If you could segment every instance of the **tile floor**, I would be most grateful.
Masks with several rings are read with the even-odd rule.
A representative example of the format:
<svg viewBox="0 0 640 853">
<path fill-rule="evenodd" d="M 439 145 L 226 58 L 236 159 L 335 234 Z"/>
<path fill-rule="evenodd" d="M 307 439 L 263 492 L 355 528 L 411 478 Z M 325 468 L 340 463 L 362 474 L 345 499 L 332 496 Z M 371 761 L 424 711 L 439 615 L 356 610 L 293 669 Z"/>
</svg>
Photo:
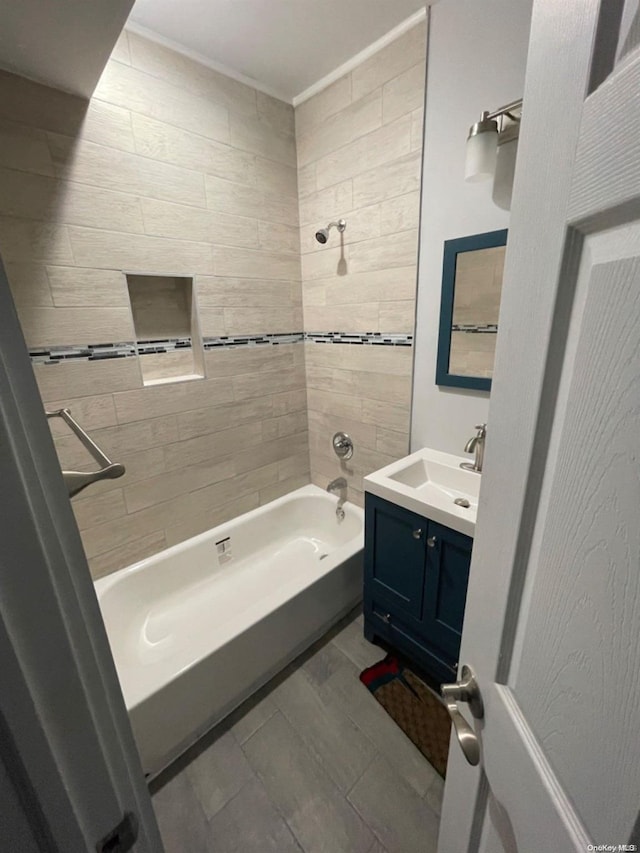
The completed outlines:
<svg viewBox="0 0 640 853">
<path fill-rule="evenodd" d="M 167 853 L 391 853 L 435 853 L 443 786 L 441 778 L 358 680 L 359 671 L 382 657 L 384 651 L 368 643 L 362 635 L 362 617 L 355 612 L 202 740 L 152 784 L 153 801 Z"/>
</svg>

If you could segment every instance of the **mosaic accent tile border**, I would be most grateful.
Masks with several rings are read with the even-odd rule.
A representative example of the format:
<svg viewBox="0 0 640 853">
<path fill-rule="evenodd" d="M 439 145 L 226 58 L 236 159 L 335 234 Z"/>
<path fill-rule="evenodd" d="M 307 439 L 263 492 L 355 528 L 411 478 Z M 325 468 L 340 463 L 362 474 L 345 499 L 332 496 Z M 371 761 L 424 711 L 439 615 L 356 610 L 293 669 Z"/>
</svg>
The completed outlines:
<svg viewBox="0 0 640 853">
<path fill-rule="evenodd" d="M 215 336 L 203 337 L 203 346 L 206 352 L 216 348 L 225 347 L 229 348 L 238 347 L 250 347 L 264 345 L 272 345 L 287 344 L 301 342 L 304 338 L 303 332 L 295 332 L 293 333 L 287 333 L 256 335 L 238 336 Z"/>
<path fill-rule="evenodd" d="M 55 364 L 73 361 L 95 361 L 169 352 L 193 348 L 192 338 L 184 337 L 129 342 L 107 343 L 79 345 L 59 345 L 48 347 L 34 348 L 29 351 L 32 364 Z M 203 347 L 206 352 L 219 348 L 228 348 L 251 347 L 268 345 L 273 346 L 308 341 L 313 343 L 382 346 L 413 346 L 413 336 L 404 334 L 387 334 L 379 332 L 353 333 L 343 332 L 295 332 L 289 333 L 237 336 L 212 336 L 203 338 Z M 454 326 L 454 330 L 483 331 L 490 331 L 490 327 L 469 329 Z"/>
<path fill-rule="evenodd" d="M 493 334 L 497 334 L 498 330 L 497 324 L 478 325 L 472 324 L 452 324 L 452 331 L 459 331 L 473 333 Z"/>
<path fill-rule="evenodd" d="M 412 346 L 413 340 L 413 335 L 403 334 L 387 334 L 379 332 L 353 333 L 343 332 L 307 332 L 304 336 L 305 340 L 318 343 L 384 346 Z"/>
<path fill-rule="evenodd" d="M 73 361 L 94 361 L 130 357 L 136 355 L 136 345 L 132 342 L 77 345 L 62 345 L 45 348 L 36 348 L 28 351 L 33 364 L 54 364 Z"/>
<path fill-rule="evenodd" d="M 138 341 L 137 346 L 137 350 L 139 355 L 164 353 L 179 350 L 192 348 L 192 341 L 191 337 L 178 338 L 158 339 L 151 340 Z"/>
</svg>

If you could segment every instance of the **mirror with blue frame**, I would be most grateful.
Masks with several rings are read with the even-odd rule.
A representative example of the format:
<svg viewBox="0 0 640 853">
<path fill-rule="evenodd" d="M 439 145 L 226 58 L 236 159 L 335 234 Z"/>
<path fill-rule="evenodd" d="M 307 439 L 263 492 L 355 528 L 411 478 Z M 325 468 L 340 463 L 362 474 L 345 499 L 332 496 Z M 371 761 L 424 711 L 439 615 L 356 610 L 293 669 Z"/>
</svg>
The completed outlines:
<svg viewBox="0 0 640 853">
<path fill-rule="evenodd" d="M 504 229 L 445 241 L 444 246 L 442 289 L 436 377 L 436 385 L 490 391 L 496 344 L 504 262 L 508 230 Z"/>
</svg>

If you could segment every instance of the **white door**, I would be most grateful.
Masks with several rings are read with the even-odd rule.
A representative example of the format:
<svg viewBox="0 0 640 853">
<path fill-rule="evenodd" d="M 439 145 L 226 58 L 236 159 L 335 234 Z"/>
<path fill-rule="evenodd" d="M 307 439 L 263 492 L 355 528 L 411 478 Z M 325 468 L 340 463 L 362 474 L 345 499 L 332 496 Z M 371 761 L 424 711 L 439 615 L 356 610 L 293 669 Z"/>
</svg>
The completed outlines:
<svg viewBox="0 0 640 853">
<path fill-rule="evenodd" d="M 54 853 L 122 853 L 133 848 L 140 853 L 160 853 L 163 849 L 84 554 L 5 275 L 0 262 L 0 850 L 15 853 L 39 850 Z M 132 825 L 138 824 L 136 847 Z"/>
<path fill-rule="evenodd" d="M 459 705 L 477 733 L 481 754 L 478 767 L 468 765 L 453 735 L 438 853 L 565 853 L 589 850 L 588 845 L 636 845 L 640 804 L 640 47 L 640 17 L 637 0 L 535 0 L 521 137 L 511 222 L 486 459 L 460 660 L 474 670 L 484 705 L 483 719 L 472 719 L 468 704 Z"/>
</svg>

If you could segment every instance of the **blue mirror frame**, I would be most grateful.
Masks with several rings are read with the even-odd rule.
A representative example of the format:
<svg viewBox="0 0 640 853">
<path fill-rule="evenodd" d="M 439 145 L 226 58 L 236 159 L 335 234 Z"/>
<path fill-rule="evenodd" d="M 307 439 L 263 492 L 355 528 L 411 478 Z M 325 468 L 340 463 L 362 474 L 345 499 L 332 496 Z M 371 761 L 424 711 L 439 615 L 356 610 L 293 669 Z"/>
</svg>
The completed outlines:
<svg viewBox="0 0 640 853">
<path fill-rule="evenodd" d="M 445 241 L 444 247 L 442 286 L 438 345 L 436 369 L 436 385 L 471 389 L 482 391 L 490 391 L 492 382 L 491 378 L 458 375 L 450 373 L 449 369 L 454 302 L 457 257 L 460 253 L 505 246 L 507 242 L 508 229 L 503 229 Z"/>
</svg>

